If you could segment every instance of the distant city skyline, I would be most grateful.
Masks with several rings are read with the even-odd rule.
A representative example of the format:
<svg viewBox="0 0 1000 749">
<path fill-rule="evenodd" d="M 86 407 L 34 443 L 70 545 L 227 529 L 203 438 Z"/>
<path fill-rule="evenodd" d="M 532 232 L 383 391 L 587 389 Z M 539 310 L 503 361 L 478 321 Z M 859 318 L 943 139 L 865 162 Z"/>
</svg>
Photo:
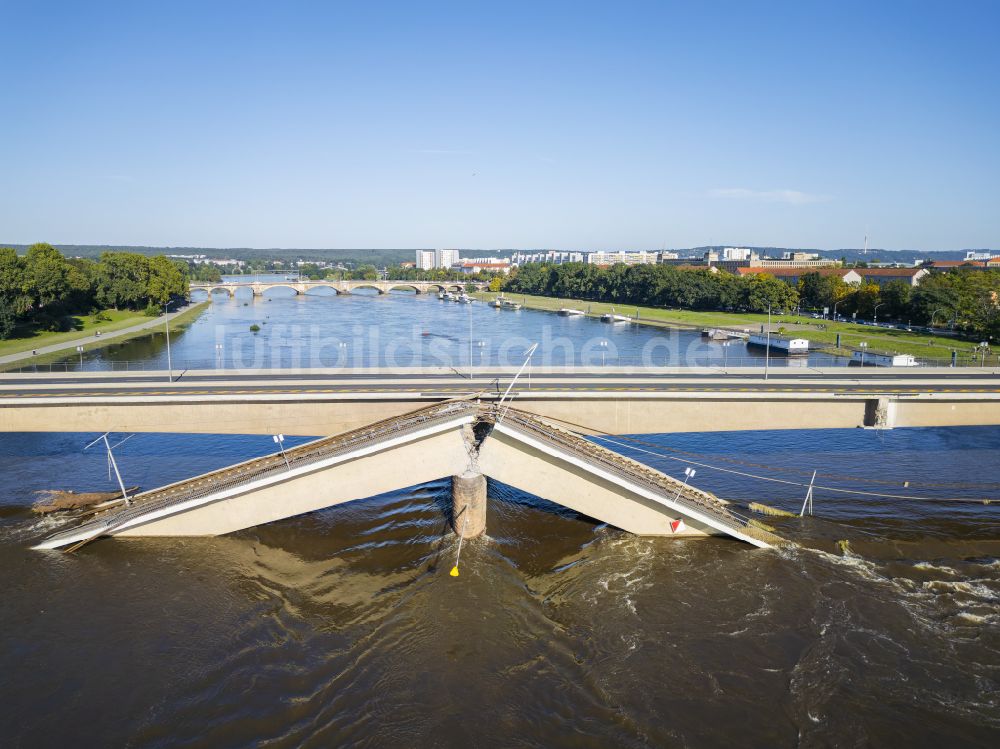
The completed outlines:
<svg viewBox="0 0 1000 749">
<path fill-rule="evenodd" d="M 223 248 L 440 248 L 534 250 L 652 250 L 721 245 L 818 249 L 861 248 L 867 233 L 872 248 L 924 251 L 1000 248 L 999 57 L 993 39 L 1000 7 L 991 2 L 802 4 L 566 3 L 484 5 L 176 3 L 166 4 L 7 4 L 0 9 L 7 45 L 0 81 L 9 109 L 0 124 L 0 157 L 7 189 L 0 205 L 0 235 L 15 242 Z"/>
</svg>

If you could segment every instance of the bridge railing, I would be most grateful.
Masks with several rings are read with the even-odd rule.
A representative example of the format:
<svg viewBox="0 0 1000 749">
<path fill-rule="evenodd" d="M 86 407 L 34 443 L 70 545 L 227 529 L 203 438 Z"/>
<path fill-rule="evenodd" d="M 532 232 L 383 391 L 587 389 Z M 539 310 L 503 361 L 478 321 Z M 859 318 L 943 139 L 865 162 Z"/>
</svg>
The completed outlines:
<svg viewBox="0 0 1000 749">
<path fill-rule="evenodd" d="M 552 362 L 550 366 L 573 366 L 584 367 L 597 373 L 609 367 L 645 369 L 660 367 L 683 367 L 712 368 L 722 373 L 730 369 L 750 368 L 765 369 L 765 360 L 760 357 L 729 357 L 726 361 L 714 356 L 693 355 L 681 360 L 658 357 L 652 361 L 643 357 L 620 356 L 596 362 Z M 82 365 L 77 358 L 61 361 L 25 364 L 15 363 L 0 367 L 0 372 L 24 374 L 37 373 L 110 372 L 131 372 L 166 371 L 166 362 L 157 360 L 116 360 L 99 358 L 85 359 Z M 856 361 L 837 356 L 816 356 L 808 358 L 772 358 L 768 366 L 774 370 L 843 367 L 846 372 L 861 369 Z M 242 369 L 236 361 L 204 358 L 173 361 L 173 371 L 200 370 Z M 385 362 L 381 357 L 372 356 L 331 366 L 321 362 L 323 368 L 341 368 L 398 366 Z M 469 366 L 467 358 L 456 357 L 456 362 L 409 363 L 402 366 L 453 366 L 467 372 Z M 253 368 L 268 369 L 301 369 L 300 364 L 286 366 L 282 360 L 266 359 Z M 952 368 L 951 359 L 918 359 L 921 367 Z M 485 359 L 474 362 L 474 370 L 510 365 Z M 957 368 L 982 368 L 981 360 L 958 359 Z M 882 367 L 866 364 L 864 370 L 907 371 L 919 368 Z M 1000 371 L 1000 363 L 987 360 L 985 370 Z"/>
</svg>

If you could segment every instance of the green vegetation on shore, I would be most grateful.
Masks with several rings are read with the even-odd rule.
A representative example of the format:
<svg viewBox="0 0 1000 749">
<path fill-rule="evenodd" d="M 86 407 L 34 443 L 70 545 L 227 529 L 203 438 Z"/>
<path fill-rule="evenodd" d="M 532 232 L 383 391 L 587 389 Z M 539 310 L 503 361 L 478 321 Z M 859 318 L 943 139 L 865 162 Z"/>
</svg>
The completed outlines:
<svg viewBox="0 0 1000 749">
<path fill-rule="evenodd" d="M 89 314 L 95 324 L 111 320 L 104 310 L 143 312 L 148 317 L 159 315 L 163 304 L 172 299 L 186 298 L 188 291 L 188 272 L 186 263 L 172 261 L 163 256 L 148 257 L 132 253 L 110 252 L 102 254 L 99 261 L 65 257 L 49 244 L 33 244 L 23 257 L 10 248 L 0 248 L 0 339 L 35 338 L 39 332 L 79 332 L 80 318 Z"/>
<path fill-rule="evenodd" d="M 904 282 L 848 284 L 838 277 L 804 270 L 795 287 L 764 272 L 741 276 L 707 269 L 686 269 L 663 265 L 614 265 L 607 268 L 583 263 L 550 264 L 529 263 L 516 270 L 502 284 L 505 292 L 564 298 L 572 298 L 623 305 L 647 305 L 651 308 L 677 309 L 713 312 L 760 313 L 770 310 L 787 313 L 802 308 L 809 310 L 836 309 L 840 315 L 900 321 L 919 326 L 948 322 L 965 336 L 976 341 L 1000 340 L 1000 271 L 962 269 L 926 275 L 916 287 Z"/>
<path fill-rule="evenodd" d="M 862 341 L 869 343 L 869 351 L 908 353 L 919 357 L 945 360 L 950 359 L 952 350 L 958 350 L 960 359 L 969 360 L 974 348 L 974 343 L 948 337 L 824 320 L 817 320 L 807 316 L 788 314 L 773 314 L 772 319 L 772 331 L 783 327 L 787 333 L 829 346 L 832 353 L 849 354 L 849 349 L 833 350 L 839 332 L 842 346 L 854 348 Z M 613 311 L 630 316 L 638 316 L 638 322 L 642 324 L 686 328 L 700 330 L 713 327 L 756 331 L 769 320 L 767 314 L 667 309 L 643 306 L 603 303 L 578 299 L 545 297 L 536 295 L 515 294 L 510 296 L 529 308 L 555 312 L 564 307 L 579 309 L 594 316 Z M 485 301 L 495 297 L 490 293 L 477 293 L 477 298 Z"/>
<path fill-rule="evenodd" d="M 0 356 L 22 353 L 61 343 L 71 344 L 76 341 L 92 336 L 99 331 L 104 335 L 115 333 L 120 330 L 151 321 L 149 316 L 127 311 L 109 310 L 105 312 L 110 320 L 95 323 L 91 317 L 79 317 L 80 328 L 64 332 L 42 332 L 31 338 L 0 341 Z M 162 315 L 157 324 L 126 334 L 84 344 L 85 351 L 90 351 L 114 344 L 120 344 L 134 338 L 163 332 Z M 171 334 L 184 330 L 210 305 L 209 299 L 189 305 L 188 309 L 170 318 L 168 325 Z M 4 367 L 8 369 L 21 367 L 27 364 L 47 364 L 67 357 L 75 352 L 68 348 L 62 350 L 9 362 Z"/>
</svg>

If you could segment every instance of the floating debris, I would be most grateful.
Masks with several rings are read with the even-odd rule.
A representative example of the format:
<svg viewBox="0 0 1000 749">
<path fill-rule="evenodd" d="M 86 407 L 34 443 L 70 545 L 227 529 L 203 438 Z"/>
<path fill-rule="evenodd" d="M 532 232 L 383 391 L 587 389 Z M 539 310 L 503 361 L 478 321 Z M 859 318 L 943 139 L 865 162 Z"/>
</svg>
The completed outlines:
<svg viewBox="0 0 1000 749">
<path fill-rule="evenodd" d="M 748 505 L 748 510 L 766 515 L 780 517 L 796 517 L 795 513 L 777 508 L 762 503 L 752 502 Z"/>
<path fill-rule="evenodd" d="M 39 514 L 46 514 L 55 512 L 76 510 L 112 502 L 123 499 L 121 491 L 77 493 L 71 490 L 40 490 L 35 493 L 42 497 L 32 507 L 32 511 Z M 126 490 L 129 495 L 134 495 L 140 488 L 136 486 Z"/>
</svg>

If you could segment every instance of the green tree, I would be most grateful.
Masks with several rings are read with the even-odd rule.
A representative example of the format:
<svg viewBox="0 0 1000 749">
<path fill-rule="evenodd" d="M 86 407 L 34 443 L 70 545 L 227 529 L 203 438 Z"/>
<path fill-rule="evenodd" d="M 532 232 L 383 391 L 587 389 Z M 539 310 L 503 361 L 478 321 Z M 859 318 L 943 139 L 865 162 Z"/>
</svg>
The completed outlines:
<svg viewBox="0 0 1000 749">
<path fill-rule="evenodd" d="M 149 263 L 147 257 L 135 253 L 117 252 L 106 252 L 101 254 L 96 287 L 97 299 L 101 305 L 106 307 L 138 309 L 144 308 L 148 302 L 148 295 L 150 272 Z"/>
<path fill-rule="evenodd" d="M 146 294 L 149 303 L 161 306 L 175 296 L 186 296 L 188 291 L 187 264 L 180 265 L 161 255 L 148 258 L 148 282 Z"/>
<path fill-rule="evenodd" d="M 898 320 L 910 320 L 910 304 L 913 287 L 909 283 L 899 280 L 894 280 L 883 285 L 880 292 L 881 302 L 885 304 L 884 311 L 880 311 L 886 318 Z"/>
<path fill-rule="evenodd" d="M 60 252 L 50 244 L 38 243 L 29 247 L 25 259 L 26 276 L 36 306 L 40 308 L 57 307 L 71 296 L 68 280 L 68 265 Z"/>
<path fill-rule="evenodd" d="M 0 305 L 16 318 L 27 314 L 31 309 L 34 301 L 31 292 L 31 285 L 28 279 L 24 259 L 18 256 L 15 250 L 11 248 L 0 248 Z"/>
</svg>

